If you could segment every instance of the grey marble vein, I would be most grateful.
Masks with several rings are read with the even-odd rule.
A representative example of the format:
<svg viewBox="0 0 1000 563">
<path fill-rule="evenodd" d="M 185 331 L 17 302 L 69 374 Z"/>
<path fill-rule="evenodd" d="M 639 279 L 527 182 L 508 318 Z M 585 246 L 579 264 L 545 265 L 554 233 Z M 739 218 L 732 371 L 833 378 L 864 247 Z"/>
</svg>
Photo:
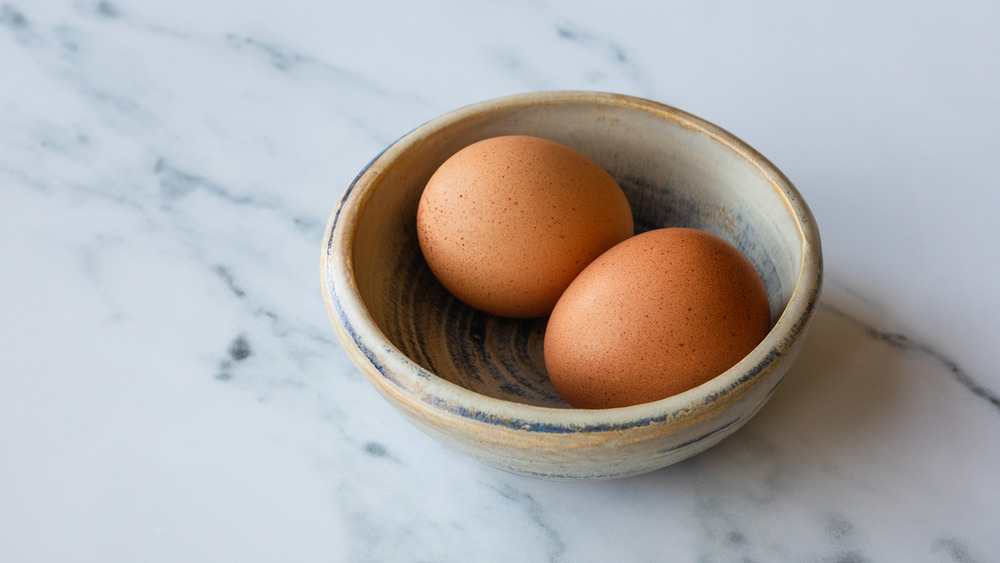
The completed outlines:
<svg viewBox="0 0 1000 563">
<path fill-rule="evenodd" d="M 1000 412 L 1000 396 L 980 383 L 963 369 L 958 362 L 938 351 L 929 345 L 918 341 L 903 333 L 884 331 L 864 322 L 840 309 L 834 306 L 825 304 L 826 308 L 861 328 L 868 336 L 881 342 L 890 347 L 903 352 L 914 353 L 925 357 L 935 362 L 952 375 L 956 381 L 978 398 L 985 401 Z"/>
</svg>

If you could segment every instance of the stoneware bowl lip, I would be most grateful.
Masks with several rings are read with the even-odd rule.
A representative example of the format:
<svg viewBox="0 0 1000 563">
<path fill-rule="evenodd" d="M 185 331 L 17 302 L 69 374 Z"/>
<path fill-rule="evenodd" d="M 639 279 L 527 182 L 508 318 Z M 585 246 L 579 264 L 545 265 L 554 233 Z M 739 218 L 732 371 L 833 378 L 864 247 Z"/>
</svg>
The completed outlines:
<svg viewBox="0 0 1000 563">
<path fill-rule="evenodd" d="M 693 416 L 744 386 L 751 386 L 787 354 L 808 325 L 818 299 L 822 282 L 822 258 L 818 228 L 808 207 L 792 183 L 766 158 L 729 132 L 702 119 L 665 104 L 622 94 L 585 91 L 549 91 L 514 95 L 472 104 L 435 118 L 408 133 L 382 151 L 357 175 L 328 221 L 321 260 L 322 293 L 329 315 L 340 323 L 341 338 L 349 341 L 378 374 L 368 378 L 383 393 L 418 410 L 432 409 L 510 429 L 548 433 L 615 432 Z M 794 290 L 782 314 L 763 341 L 744 359 L 712 380 L 685 392 L 657 401 L 626 407 L 603 409 L 577 409 L 536 406 L 485 396 L 441 378 L 412 361 L 391 343 L 369 315 L 353 276 L 353 248 L 358 216 L 385 165 L 433 133 L 471 117 L 503 109 L 564 103 L 630 107 L 702 132 L 730 148 L 761 171 L 784 200 L 797 225 L 802 257 Z"/>
</svg>

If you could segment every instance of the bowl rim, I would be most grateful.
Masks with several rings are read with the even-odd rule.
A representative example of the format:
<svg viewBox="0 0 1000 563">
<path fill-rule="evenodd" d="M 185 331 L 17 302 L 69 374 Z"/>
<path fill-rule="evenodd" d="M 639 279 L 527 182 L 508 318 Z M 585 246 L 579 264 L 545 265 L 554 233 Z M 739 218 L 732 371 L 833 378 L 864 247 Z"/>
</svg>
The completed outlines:
<svg viewBox="0 0 1000 563">
<path fill-rule="evenodd" d="M 420 411 L 421 404 L 467 419 L 518 430 L 552 433 L 619 431 L 689 417 L 749 384 L 756 384 L 776 361 L 788 353 L 807 327 L 818 303 L 823 278 L 822 255 L 819 231 L 811 211 L 791 181 L 766 158 L 735 135 L 703 119 L 666 104 L 628 95 L 595 91 L 561 90 L 515 94 L 471 104 L 436 117 L 407 133 L 380 152 L 355 176 L 329 220 L 324 236 L 320 267 L 323 299 L 332 322 L 340 323 L 342 344 L 354 346 L 380 375 L 375 376 L 362 369 L 369 381 L 383 393 Z M 736 365 L 703 384 L 670 397 L 633 406 L 598 409 L 575 409 L 532 405 L 486 396 L 439 377 L 410 359 L 387 339 L 367 311 L 353 276 L 353 250 L 356 220 L 386 164 L 431 134 L 475 115 L 516 107 L 566 103 L 620 106 L 648 112 L 708 135 L 756 167 L 784 200 L 797 226 L 802 255 L 794 289 L 781 315 L 760 344 Z M 736 420 L 712 432 L 721 432 Z"/>
</svg>

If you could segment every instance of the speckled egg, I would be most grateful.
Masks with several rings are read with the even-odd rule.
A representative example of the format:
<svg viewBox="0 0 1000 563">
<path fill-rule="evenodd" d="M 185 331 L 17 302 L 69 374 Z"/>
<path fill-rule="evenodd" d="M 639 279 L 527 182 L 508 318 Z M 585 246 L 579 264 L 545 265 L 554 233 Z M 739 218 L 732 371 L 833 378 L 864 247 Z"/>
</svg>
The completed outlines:
<svg viewBox="0 0 1000 563">
<path fill-rule="evenodd" d="M 565 400 L 577 408 L 606 408 L 628 406 L 662 399 L 698 386 L 731 368 L 757 346 L 769 330 L 770 319 L 768 299 L 764 284 L 754 266 L 732 244 L 707 232 L 684 228 L 664 228 L 637 235 L 612 248 L 590 264 L 565 291 L 549 319 L 544 340 L 544 362 L 552 383 Z"/>
<path fill-rule="evenodd" d="M 470 306 L 498 316 L 528 318 L 548 315 L 570 282 L 600 254 L 633 234 L 632 214 L 624 193 L 608 172 L 586 155 L 554 141 L 528 136 L 501 136 L 480 141 L 464 148 L 446 160 L 431 177 L 422 193 L 417 212 L 417 230 L 420 248 L 433 274 L 453 295 Z"/>
</svg>

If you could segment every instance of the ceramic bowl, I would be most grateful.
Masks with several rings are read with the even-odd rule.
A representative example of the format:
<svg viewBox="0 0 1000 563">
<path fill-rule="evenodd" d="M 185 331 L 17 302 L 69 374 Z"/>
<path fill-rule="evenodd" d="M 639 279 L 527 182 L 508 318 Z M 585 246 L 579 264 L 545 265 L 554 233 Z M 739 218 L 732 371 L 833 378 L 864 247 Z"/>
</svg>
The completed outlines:
<svg viewBox="0 0 1000 563">
<path fill-rule="evenodd" d="M 410 421 L 433 438 L 491 466 L 522 475 L 561 480 L 608 479 L 642 473 L 672 464 L 709 448 L 739 429 L 765 404 L 793 362 L 815 309 L 822 281 L 820 237 L 809 208 L 787 178 L 760 154 L 725 130 L 675 108 L 634 97 L 596 92 L 543 92 L 507 97 L 464 107 L 426 123 L 389 146 L 359 174 L 330 218 L 323 245 L 321 263 L 322 290 L 327 312 L 343 346 L 372 385 Z M 416 209 L 423 187 L 436 168 L 458 150 L 481 139 L 508 134 L 534 135 L 563 143 L 593 158 L 617 179 L 632 206 L 637 232 L 672 225 L 707 230 L 733 243 L 752 261 L 764 279 L 771 305 L 772 328 L 760 345 L 734 367 L 695 389 L 662 400 L 624 408 L 590 410 L 569 408 L 549 383 L 541 356 L 545 319 L 515 320 L 495 317 L 473 310 L 452 297 L 435 279 L 422 257 L 415 230 Z"/>
</svg>

